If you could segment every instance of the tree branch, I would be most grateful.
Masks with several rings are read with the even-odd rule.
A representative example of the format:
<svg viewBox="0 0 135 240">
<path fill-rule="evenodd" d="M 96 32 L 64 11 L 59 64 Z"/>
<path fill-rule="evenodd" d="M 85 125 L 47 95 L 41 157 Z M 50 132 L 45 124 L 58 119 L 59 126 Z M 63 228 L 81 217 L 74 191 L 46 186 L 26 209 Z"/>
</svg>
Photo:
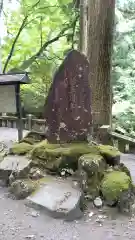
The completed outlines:
<svg viewBox="0 0 135 240">
<path fill-rule="evenodd" d="M 32 65 L 33 62 L 39 57 L 40 57 L 43 52 L 44 51 L 45 51 L 48 46 L 53 43 L 57 41 L 62 37 L 66 36 L 68 35 L 64 33 L 68 30 L 68 29 L 72 27 L 73 23 L 69 25 L 67 25 L 62 29 L 58 35 L 50 40 L 48 40 L 48 41 L 44 43 L 42 47 L 40 47 L 39 51 L 28 59 L 29 60 L 24 61 L 20 67 L 19 66 L 20 71 L 23 71 Z M 10 72 L 12 72 L 17 69 L 11 69 Z"/>
<path fill-rule="evenodd" d="M 11 47 L 10 52 L 4 65 L 3 72 L 4 73 L 5 73 L 9 62 L 12 57 L 16 43 L 24 27 L 28 17 L 27 15 L 23 20 L 23 21 L 21 25 L 15 38 Z"/>
<path fill-rule="evenodd" d="M 3 72 L 4 73 L 5 73 L 11 58 L 12 58 L 12 56 L 14 52 L 15 46 L 17 42 L 22 31 L 26 25 L 27 20 L 29 16 L 29 14 L 27 14 L 24 18 L 21 25 L 15 38 L 12 45 L 8 56 L 4 65 Z M 38 0 L 32 7 L 32 9 L 36 7 L 40 2 L 40 0 Z"/>
<path fill-rule="evenodd" d="M 3 9 L 3 6 L 4 0 L 0 0 L 0 17 Z"/>
</svg>

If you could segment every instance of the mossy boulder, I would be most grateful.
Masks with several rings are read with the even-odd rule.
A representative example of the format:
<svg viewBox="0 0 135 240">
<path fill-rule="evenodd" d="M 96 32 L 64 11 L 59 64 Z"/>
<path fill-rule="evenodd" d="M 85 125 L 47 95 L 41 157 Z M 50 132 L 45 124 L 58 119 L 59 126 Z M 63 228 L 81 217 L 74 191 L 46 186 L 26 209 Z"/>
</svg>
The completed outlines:
<svg viewBox="0 0 135 240">
<path fill-rule="evenodd" d="M 9 188 L 9 192 L 12 194 L 13 194 L 16 199 L 24 199 L 30 195 L 31 193 L 35 191 L 38 186 L 39 182 L 40 181 L 33 181 L 30 179 L 21 179 L 14 181 Z"/>
<path fill-rule="evenodd" d="M 78 160 L 81 155 L 93 152 L 94 153 L 99 153 L 97 146 L 90 146 L 86 143 L 82 143 L 62 144 L 52 144 L 48 143 L 46 140 L 34 146 L 33 150 L 31 152 L 31 157 L 36 164 L 42 164 L 43 167 L 43 164 L 45 168 L 49 169 L 58 170 L 64 168 L 69 168 L 75 170 L 77 170 L 78 166 Z"/>
<path fill-rule="evenodd" d="M 63 156 L 78 157 L 84 154 L 94 152 L 99 152 L 98 147 L 96 146 L 90 146 L 86 143 L 81 143 L 63 144 L 51 144 L 49 143 L 45 140 L 38 144 L 34 147 L 32 152 L 31 154 L 33 158 L 36 157 L 43 159 L 49 156 L 56 157 Z"/>
<path fill-rule="evenodd" d="M 33 146 L 30 144 L 23 142 L 21 143 L 17 143 L 13 144 L 13 145 L 10 149 L 10 154 L 18 155 L 22 155 L 26 154 L 32 150 Z"/>
<path fill-rule="evenodd" d="M 132 187 L 132 182 L 130 177 L 124 172 L 117 171 L 113 171 L 111 172 L 106 174 L 103 179 L 101 185 L 101 191 L 105 200 L 108 202 L 115 202 L 119 201 L 120 197 L 122 193 L 122 192 L 129 191 Z"/>
<path fill-rule="evenodd" d="M 95 153 L 91 153 L 83 155 L 79 158 L 79 168 L 81 183 L 81 188 L 88 194 L 90 194 L 93 199 L 98 196 L 99 196 L 100 188 L 101 181 L 104 175 L 104 172 L 106 169 L 107 164 L 106 163 L 103 157 L 103 156 L 100 155 Z"/>
<path fill-rule="evenodd" d="M 79 158 L 79 164 L 83 170 L 87 172 L 88 176 L 94 176 L 92 175 L 99 172 L 103 172 L 105 170 L 106 164 L 104 159 L 101 155 L 92 153 L 87 154 L 83 155 Z"/>
<path fill-rule="evenodd" d="M 107 163 L 108 164 L 112 166 L 117 165 L 120 163 L 120 154 L 121 154 L 118 149 L 112 146 L 108 145 L 99 145 L 98 148 L 100 152 L 100 153 L 105 159 Z"/>
<path fill-rule="evenodd" d="M 43 141 L 39 143 L 34 146 L 31 152 L 31 155 L 32 159 L 38 158 L 42 159 L 46 159 L 47 155 L 46 154 L 46 149 L 56 149 L 60 147 L 60 144 L 49 144 L 47 140 L 43 140 Z"/>
</svg>

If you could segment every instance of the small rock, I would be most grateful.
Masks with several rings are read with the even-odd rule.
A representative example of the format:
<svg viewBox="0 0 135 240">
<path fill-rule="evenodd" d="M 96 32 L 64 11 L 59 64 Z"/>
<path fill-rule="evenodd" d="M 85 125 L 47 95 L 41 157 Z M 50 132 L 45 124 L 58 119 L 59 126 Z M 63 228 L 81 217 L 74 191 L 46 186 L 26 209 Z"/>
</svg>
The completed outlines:
<svg viewBox="0 0 135 240">
<path fill-rule="evenodd" d="M 89 217 L 91 217 L 95 214 L 92 212 L 91 212 L 89 213 Z"/>
<path fill-rule="evenodd" d="M 60 175 L 63 176 L 65 176 L 65 171 L 61 171 Z"/>
<path fill-rule="evenodd" d="M 73 181 L 73 185 L 76 186 L 78 185 L 78 182 L 77 181 Z"/>
<path fill-rule="evenodd" d="M 24 238 L 26 239 L 28 239 L 32 240 L 36 239 L 36 236 L 34 235 L 29 235 Z"/>
<path fill-rule="evenodd" d="M 29 175 L 31 179 L 36 180 L 37 180 L 44 177 L 45 175 L 40 169 L 36 168 L 32 167 L 34 168 L 31 168 Z"/>
<path fill-rule="evenodd" d="M 99 215 L 97 219 L 96 218 L 96 222 L 100 224 L 101 225 L 103 223 L 104 219 L 102 215 Z"/>
<path fill-rule="evenodd" d="M 85 199 L 89 201 L 91 201 L 93 199 L 92 195 L 88 194 L 89 195 L 85 195 Z"/>
<path fill-rule="evenodd" d="M 39 215 L 39 213 L 35 211 L 34 210 L 31 214 L 32 217 L 38 217 Z"/>
<path fill-rule="evenodd" d="M 94 201 L 94 205 L 99 208 L 102 207 L 103 203 L 100 197 L 97 197 Z"/>
<path fill-rule="evenodd" d="M 135 202 L 132 206 L 132 208 L 135 212 Z"/>
</svg>

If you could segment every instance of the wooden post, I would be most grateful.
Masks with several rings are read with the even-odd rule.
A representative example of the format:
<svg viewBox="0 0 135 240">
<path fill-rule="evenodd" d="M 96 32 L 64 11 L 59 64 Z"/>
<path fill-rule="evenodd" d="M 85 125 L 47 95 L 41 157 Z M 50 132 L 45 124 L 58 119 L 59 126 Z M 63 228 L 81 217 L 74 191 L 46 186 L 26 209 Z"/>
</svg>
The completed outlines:
<svg viewBox="0 0 135 240">
<path fill-rule="evenodd" d="M 32 114 L 28 114 L 27 116 L 28 120 L 28 130 L 31 131 L 32 129 Z"/>
<path fill-rule="evenodd" d="M 23 130 L 22 115 L 21 103 L 20 94 L 20 84 L 16 84 L 15 88 L 16 92 L 16 106 L 17 112 L 18 122 L 17 126 L 18 130 L 18 141 L 20 141 L 22 139 L 23 135 Z"/>
</svg>

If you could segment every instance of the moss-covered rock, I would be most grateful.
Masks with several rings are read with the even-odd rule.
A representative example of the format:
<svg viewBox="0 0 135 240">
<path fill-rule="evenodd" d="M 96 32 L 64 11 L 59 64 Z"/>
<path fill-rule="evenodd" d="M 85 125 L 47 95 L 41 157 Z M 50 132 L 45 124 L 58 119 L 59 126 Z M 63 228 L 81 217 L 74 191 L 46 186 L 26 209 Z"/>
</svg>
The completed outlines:
<svg viewBox="0 0 135 240">
<path fill-rule="evenodd" d="M 103 179 L 101 185 L 101 191 L 106 201 L 111 202 L 116 202 L 118 201 L 120 197 L 122 192 L 130 190 L 132 186 L 131 178 L 124 172 L 117 171 L 113 171 L 111 172 L 106 174 Z"/>
<path fill-rule="evenodd" d="M 29 179 L 19 179 L 21 180 L 17 180 L 13 182 L 9 188 L 10 193 L 14 195 L 16 199 L 23 199 L 27 197 L 33 192 L 35 191 L 39 183 L 38 181 L 33 181 Z"/>
<path fill-rule="evenodd" d="M 27 143 L 33 145 L 38 143 L 42 141 L 44 137 L 44 135 L 43 137 L 40 133 L 31 131 L 32 132 L 30 132 L 27 134 L 26 135 L 20 142 L 21 144 L 22 142 Z"/>
<path fill-rule="evenodd" d="M 32 131 L 27 134 L 25 136 L 21 141 L 25 141 L 25 139 L 32 139 L 33 141 L 33 143 L 41 142 L 45 137 L 45 136 L 37 132 L 33 131 Z"/>
<path fill-rule="evenodd" d="M 46 158 L 46 156 L 53 156 L 57 157 L 62 156 L 74 156 L 78 157 L 84 154 L 95 152 L 99 152 L 98 147 L 96 146 L 90 146 L 86 143 L 81 143 L 63 144 L 51 144 L 49 143 L 45 140 L 35 146 L 35 148 L 33 148 L 32 155 L 33 157 Z"/>
<path fill-rule="evenodd" d="M 120 195 L 118 203 L 118 208 L 121 213 L 125 213 L 132 214 L 132 207 L 134 203 L 135 197 L 134 192 L 132 191 L 133 189 L 132 188 L 126 191 L 123 191 Z"/>
<path fill-rule="evenodd" d="M 120 165 L 114 166 L 114 168 L 113 169 L 118 171 L 125 172 L 131 179 L 131 174 L 129 169 L 127 168 L 129 167 L 125 167 L 127 166 L 123 163 L 118 164 Z"/>
<path fill-rule="evenodd" d="M 98 148 L 100 152 L 100 153 L 105 159 L 107 163 L 108 164 L 112 166 L 117 165 L 120 163 L 120 153 L 118 149 L 109 145 L 99 145 Z"/>
<path fill-rule="evenodd" d="M 88 154 L 82 155 L 79 159 L 79 166 L 80 172 L 81 186 L 82 188 L 86 193 L 91 195 L 93 199 L 98 196 L 99 196 L 100 188 L 101 181 L 104 175 L 104 172 L 106 168 L 106 163 L 104 159 L 101 155 L 95 153 L 90 153 Z"/>
<path fill-rule="evenodd" d="M 13 144 L 13 145 L 10 149 L 10 153 L 16 155 L 23 155 L 31 151 L 33 147 L 32 145 L 24 142 L 20 143 L 17 143 Z"/>
<path fill-rule="evenodd" d="M 31 158 L 34 159 L 38 158 L 42 159 L 46 159 L 47 157 L 46 153 L 46 149 L 56 149 L 60 147 L 60 144 L 49 144 L 47 140 L 43 140 L 43 141 L 35 145 L 31 152 Z"/>
<path fill-rule="evenodd" d="M 90 146 L 86 143 L 82 143 L 62 144 L 52 144 L 48 143 L 46 140 L 34 146 L 33 150 L 31 152 L 31 157 L 36 164 L 38 163 L 42 164 L 43 167 L 43 164 L 45 168 L 59 170 L 58 168 L 62 169 L 63 168 L 69 168 L 75 170 L 78 168 L 78 158 L 82 155 L 88 153 L 99 153 L 97 146 Z"/>
<path fill-rule="evenodd" d="M 81 168 L 87 172 L 88 174 L 88 175 L 92 176 L 94 174 L 98 172 L 103 172 L 105 170 L 106 164 L 103 157 L 101 155 L 92 153 L 87 154 L 83 155 L 79 158 L 79 165 L 81 165 Z"/>
</svg>

